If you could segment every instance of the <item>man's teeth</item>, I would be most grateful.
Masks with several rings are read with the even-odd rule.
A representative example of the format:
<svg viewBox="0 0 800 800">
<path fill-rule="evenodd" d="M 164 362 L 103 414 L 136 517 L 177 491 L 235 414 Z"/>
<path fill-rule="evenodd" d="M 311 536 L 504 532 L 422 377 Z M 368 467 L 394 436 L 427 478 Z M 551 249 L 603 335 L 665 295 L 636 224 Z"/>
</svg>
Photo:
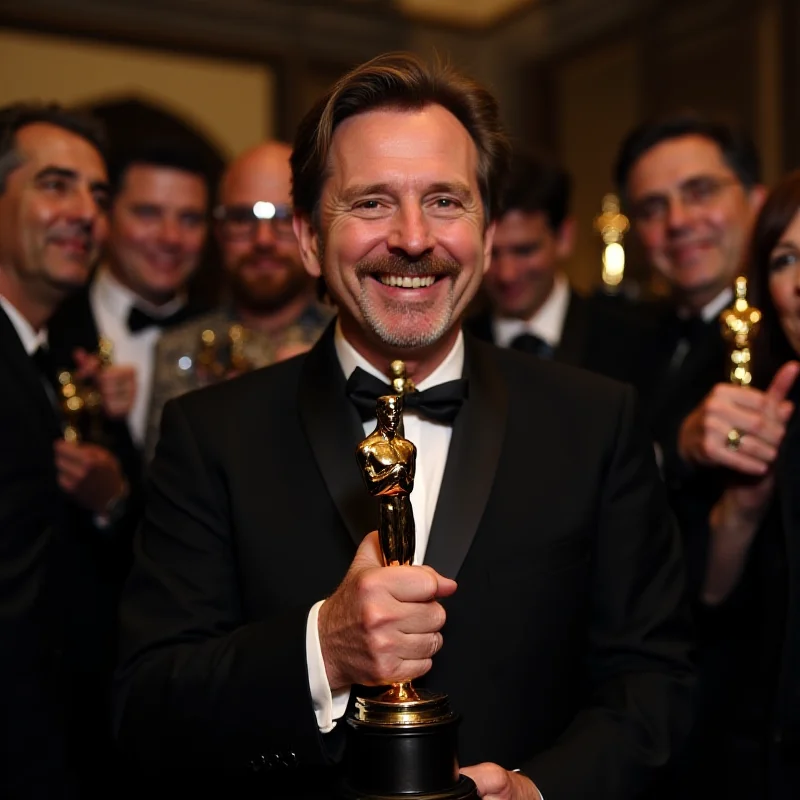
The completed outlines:
<svg viewBox="0 0 800 800">
<path fill-rule="evenodd" d="M 379 280 L 385 285 L 394 287 L 409 288 L 423 288 L 431 286 L 435 280 L 435 276 L 414 276 L 416 277 L 389 275 L 380 275 Z"/>
</svg>

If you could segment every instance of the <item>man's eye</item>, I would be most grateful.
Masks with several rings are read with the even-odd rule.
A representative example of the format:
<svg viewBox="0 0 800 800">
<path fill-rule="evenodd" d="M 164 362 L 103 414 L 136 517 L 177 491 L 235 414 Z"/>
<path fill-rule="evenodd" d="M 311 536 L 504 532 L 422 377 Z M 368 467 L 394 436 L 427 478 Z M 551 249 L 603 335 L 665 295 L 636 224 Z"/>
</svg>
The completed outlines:
<svg viewBox="0 0 800 800">
<path fill-rule="evenodd" d="M 98 209 L 106 213 L 110 208 L 111 202 L 108 193 L 103 191 L 94 193 L 94 199 Z"/>
<path fill-rule="evenodd" d="M 52 177 L 54 178 L 50 178 L 44 179 L 41 184 L 42 188 L 48 191 L 63 193 L 67 192 L 70 186 L 69 181 L 63 178 Z"/>
<path fill-rule="evenodd" d="M 205 220 L 203 216 L 204 215 L 193 213 L 183 215 L 181 221 L 184 226 L 190 228 L 196 228 L 202 225 Z"/>
<path fill-rule="evenodd" d="M 133 214 L 140 219 L 147 220 L 157 219 L 160 213 L 159 208 L 148 206 L 140 206 L 133 209 Z"/>
<path fill-rule="evenodd" d="M 716 193 L 718 187 L 716 183 L 709 181 L 698 181 L 687 188 L 687 194 L 689 198 L 700 201 L 709 199 L 711 197 Z"/>
<path fill-rule="evenodd" d="M 460 208 L 461 204 L 453 198 L 449 197 L 438 197 L 434 199 L 433 204 L 434 208 L 444 210 L 450 210 Z"/>
<path fill-rule="evenodd" d="M 379 209 L 380 205 L 379 201 L 372 199 L 366 199 L 368 200 L 363 200 L 356 203 L 355 207 L 360 209 L 369 210 L 374 210 Z"/>
</svg>

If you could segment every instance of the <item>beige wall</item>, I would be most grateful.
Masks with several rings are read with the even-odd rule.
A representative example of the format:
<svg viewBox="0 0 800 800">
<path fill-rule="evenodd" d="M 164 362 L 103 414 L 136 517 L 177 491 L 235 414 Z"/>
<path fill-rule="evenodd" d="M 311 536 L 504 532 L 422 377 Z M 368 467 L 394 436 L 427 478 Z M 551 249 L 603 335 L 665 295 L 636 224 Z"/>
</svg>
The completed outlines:
<svg viewBox="0 0 800 800">
<path fill-rule="evenodd" d="M 272 134 L 275 128 L 274 111 L 275 77 L 265 65 L 170 53 L 157 50 L 71 40 L 67 37 L 49 36 L 0 29 L 0 105 L 27 99 L 55 100 L 67 104 L 83 104 L 115 98 L 139 98 L 160 106 L 193 125 L 229 158 Z"/>
</svg>

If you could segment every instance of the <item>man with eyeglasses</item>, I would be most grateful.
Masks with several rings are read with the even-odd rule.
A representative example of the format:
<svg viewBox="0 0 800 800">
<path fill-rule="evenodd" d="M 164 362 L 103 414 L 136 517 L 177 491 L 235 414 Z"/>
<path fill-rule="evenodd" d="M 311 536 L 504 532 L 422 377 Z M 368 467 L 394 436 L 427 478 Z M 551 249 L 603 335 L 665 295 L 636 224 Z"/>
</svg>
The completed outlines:
<svg viewBox="0 0 800 800">
<path fill-rule="evenodd" d="M 303 267 L 298 246 L 292 227 L 290 145 L 270 140 L 244 153 L 229 166 L 220 184 L 220 204 L 214 211 L 216 231 L 230 296 L 219 309 L 165 333 L 158 345 L 145 453 L 153 456 L 163 407 L 169 399 L 241 371 L 242 366 L 230 351 L 238 345 L 230 341 L 232 333 L 241 336 L 241 358 L 247 368 L 261 367 L 308 350 L 315 343 L 333 313 L 319 303 L 315 295 L 315 284 Z"/>
<path fill-rule="evenodd" d="M 673 492 L 687 493 L 687 481 L 699 463 L 694 431 L 679 433 L 683 422 L 716 383 L 725 378 L 726 349 L 718 321 L 719 313 L 731 303 L 733 281 L 740 270 L 752 222 L 766 193 L 760 182 L 759 156 L 751 140 L 742 132 L 686 114 L 636 128 L 623 143 L 616 163 L 615 178 L 649 263 L 669 285 L 671 297 L 656 319 L 656 331 L 640 381 L 666 480 Z"/>
<path fill-rule="evenodd" d="M 698 623 L 700 674 L 699 694 L 701 714 L 674 794 L 692 799 L 717 795 L 719 772 L 731 757 L 723 751 L 725 710 L 717 706 L 720 686 L 734 665 L 725 662 L 728 612 L 716 610 L 702 602 L 702 588 L 708 561 L 708 516 L 726 477 L 717 466 L 738 455 L 726 448 L 725 432 L 734 427 L 738 394 L 757 390 L 716 385 L 727 384 L 727 351 L 719 321 L 720 312 L 732 303 L 734 278 L 742 271 L 750 228 L 766 193 L 760 183 L 758 154 L 751 140 L 741 132 L 691 116 L 681 116 L 638 128 L 624 141 L 616 167 L 616 177 L 636 233 L 653 268 L 665 279 L 671 290 L 671 300 L 659 318 L 642 381 L 642 388 L 672 505 L 682 529 L 689 585 Z"/>
</svg>

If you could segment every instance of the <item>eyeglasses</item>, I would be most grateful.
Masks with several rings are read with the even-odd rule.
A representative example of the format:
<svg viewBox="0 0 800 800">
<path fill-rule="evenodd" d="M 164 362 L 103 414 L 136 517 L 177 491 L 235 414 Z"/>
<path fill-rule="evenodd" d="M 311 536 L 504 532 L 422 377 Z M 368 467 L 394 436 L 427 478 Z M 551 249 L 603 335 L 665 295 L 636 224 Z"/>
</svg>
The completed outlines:
<svg viewBox="0 0 800 800">
<path fill-rule="evenodd" d="M 706 175 L 691 178 L 678 186 L 677 191 L 681 204 L 687 208 L 701 208 L 710 206 L 714 203 L 724 188 L 735 184 L 742 185 L 736 177 L 722 177 Z M 670 199 L 667 195 L 652 194 L 633 204 L 631 211 L 632 219 L 641 224 L 655 223 L 663 221 L 669 213 Z"/>
<path fill-rule="evenodd" d="M 284 204 L 274 204 L 268 201 L 259 201 L 251 205 L 221 205 L 214 209 L 213 216 L 219 222 L 223 235 L 230 240 L 243 240 L 252 238 L 256 235 L 259 225 L 263 222 L 269 223 L 276 238 L 289 241 L 295 238 L 292 225 L 293 212 L 291 206 Z"/>
</svg>

